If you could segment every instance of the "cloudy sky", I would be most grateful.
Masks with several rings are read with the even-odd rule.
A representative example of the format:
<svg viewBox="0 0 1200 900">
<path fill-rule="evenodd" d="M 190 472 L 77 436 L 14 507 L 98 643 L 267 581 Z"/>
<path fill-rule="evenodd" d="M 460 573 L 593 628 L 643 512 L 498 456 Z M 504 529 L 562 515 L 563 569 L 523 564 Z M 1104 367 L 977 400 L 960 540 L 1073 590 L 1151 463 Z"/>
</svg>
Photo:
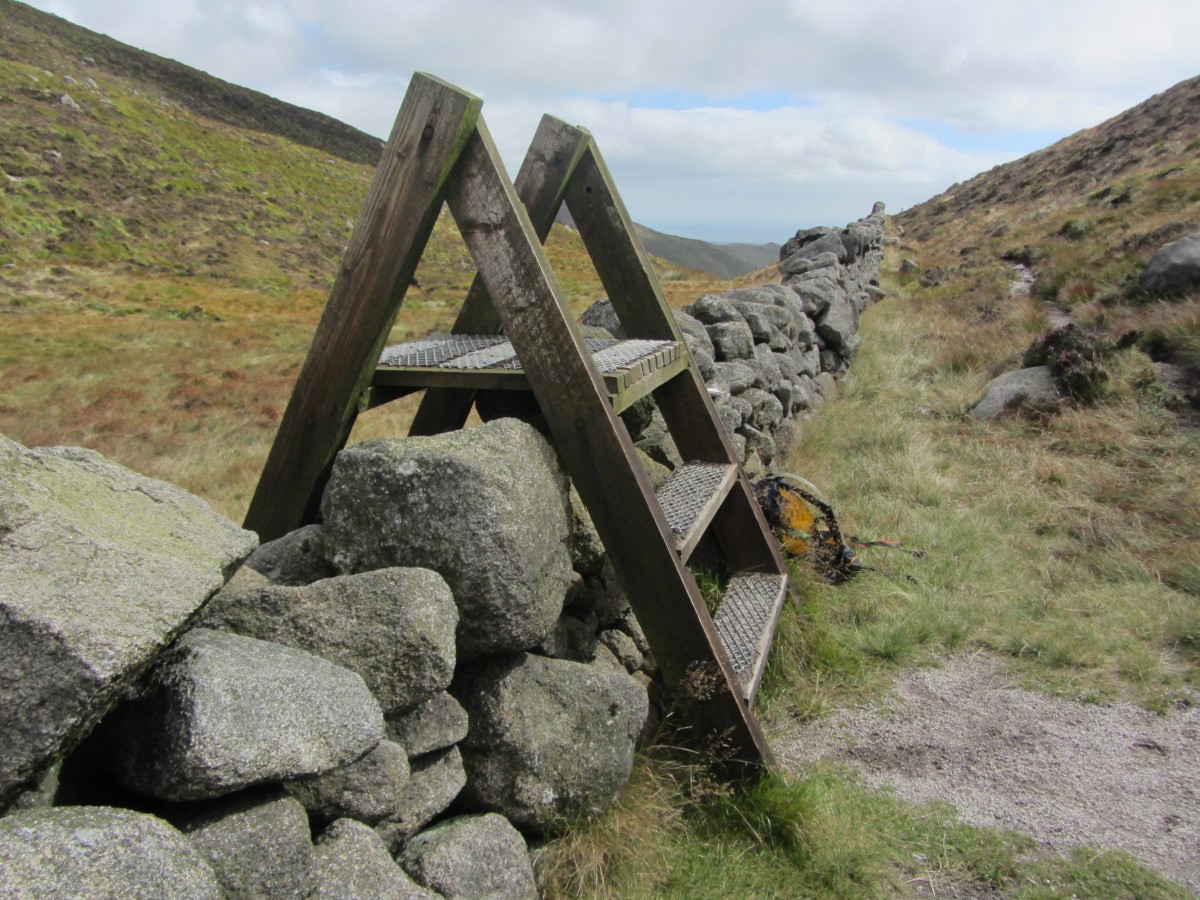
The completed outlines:
<svg viewBox="0 0 1200 900">
<path fill-rule="evenodd" d="M 429 72 L 483 96 L 485 118 L 513 174 L 544 111 L 592 130 L 635 220 L 665 232 L 717 241 L 781 242 L 802 226 L 843 223 L 866 214 L 878 199 L 893 212 L 922 201 L 963 179 L 1093 125 L 1200 71 L 1200 3 L 1195 0 L 862 0 L 844 3 L 796 0 L 281 0 L 32 0 L 32 5 L 128 43 L 320 112 L 386 138 L 413 70 Z"/>
</svg>

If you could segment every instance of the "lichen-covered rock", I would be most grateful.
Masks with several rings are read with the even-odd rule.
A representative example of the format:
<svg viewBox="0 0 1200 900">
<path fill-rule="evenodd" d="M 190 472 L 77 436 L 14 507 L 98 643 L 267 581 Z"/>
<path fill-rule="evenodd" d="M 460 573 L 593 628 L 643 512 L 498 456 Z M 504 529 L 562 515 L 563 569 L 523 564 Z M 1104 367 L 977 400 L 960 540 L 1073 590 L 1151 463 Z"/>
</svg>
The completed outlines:
<svg viewBox="0 0 1200 900">
<path fill-rule="evenodd" d="M 257 543 L 256 537 L 215 513 L 207 504 L 178 487 L 132 473 L 92 451 L 78 448 L 29 449 L 0 436 L 0 809 L 43 768 L 59 758 L 83 737 L 162 649 L 168 645 Z"/>
<path fill-rule="evenodd" d="M 135 898 L 168 897 L 179 900 L 218 900 L 223 896 L 215 874 L 182 834 L 160 818 L 124 809 L 68 806 L 55 808 L 20 811 L 0 819 L 0 897 L 48 900 L 52 898 Z"/>
<path fill-rule="evenodd" d="M 388 716 L 413 708 L 449 685 L 455 668 L 458 609 L 448 586 L 438 572 L 419 568 L 391 568 L 332 578 L 299 587 L 269 585 L 228 596 L 222 592 L 204 612 L 204 625 L 309 651 L 361 675 Z"/>
<path fill-rule="evenodd" d="M 406 748 L 386 738 L 359 759 L 331 771 L 286 782 L 285 789 L 318 821 L 326 822 L 345 817 L 372 824 L 398 812 L 399 798 L 410 780 L 410 770 Z"/>
<path fill-rule="evenodd" d="M 396 566 L 414 566 L 435 570 L 447 581 L 460 611 L 456 645 L 460 659 L 536 646 L 555 625 L 571 578 L 567 485 L 552 448 L 532 427 L 514 419 L 501 419 L 466 431 L 394 441 L 374 441 L 353 446 L 338 455 L 323 501 L 327 552 L 340 572 L 351 573 Z"/>
<path fill-rule="evenodd" d="M 983 395 L 970 410 L 971 418 L 987 419 L 996 417 L 1008 410 L 1025 406 L 1035 407 L 1056 402 L 1059 395 L 1050 367 L 1046 365 L 1027 368 L 1005 373 L 990 382 Z"/>
<path fill-rule="evenodd" d="M 417 835 L 405 847 L 397 859 L 403 868 L 419 883 L 447 898 L 511 900 L 536 900 L 538 894 L 526 843 L 523 837 L 503 816 L 489 813 L 480 815 L 466 815 L 449 819 Z"/>
<path fill-rule="evenodd" d="M 387 732 L 392 739 L 403 746 L 409 757 L 417 757 L 450 747 L 463 739 L 468 731 L 467 712 L 448 692 L 440 692 L 419 706 L 400 717 L 390 720 L 386 724 Z"/>
<path fill-rule="evenodd" d="M 382 712 L 359 675 L 306 652 L 247 637 L 195 628 L 176 644 L 150 674 L 145 691 L 136 699 L 120 705 L 101 725 L 112 768 L 123 785 L 145 795 L 168 800 L 204 799 L 231 793 L 253 785 L 328 771 L 358 758 L 377 744 L 384 732 Z"/>
<path fill-rule="evenodd" d="M 274 584 L 292 586 L 306 585 L 337 574 L 325 554 L 324 531 L 321 525 L 311 524 L 291 532 L 275 540 L 259 546 L 246 561 L 246 566 L 264 575 Z"/>
<path fill-rule="evenodd" d="M 319 836 L 314 852 L 314 875 L 316 886 L 312 900 L 438 900 L 439 895 L 419 885 L 394 861 L 380 837 L 368 826 L 350 819 L 338 819 Z"/>
<path fill-rule="evenodd" d="M 625 673 L 567 661 L 524 654 L 489 662 L 455 682 L 454 691 L 468 712 L 470 728 L 461 746 L 468 777 L 463 799 L 476 808 L 499 812 L 523 827 L 545 831 L 564 821 L 597 813 L 613 801 L 630 774 L 635 741 L 646 718 L 646 692 Z"/>
<path fill-rule="evenodd" d="M 295 898 L 299 900 L 309 897 L 314 887 L 312 846 L 308 819 L 302 806 L 294 800 L 273 792 L 251 792 L 228 799 L 174 809 L 168 813 L 196 850 L 211 867 L 227 897 Z"/>
</svg>

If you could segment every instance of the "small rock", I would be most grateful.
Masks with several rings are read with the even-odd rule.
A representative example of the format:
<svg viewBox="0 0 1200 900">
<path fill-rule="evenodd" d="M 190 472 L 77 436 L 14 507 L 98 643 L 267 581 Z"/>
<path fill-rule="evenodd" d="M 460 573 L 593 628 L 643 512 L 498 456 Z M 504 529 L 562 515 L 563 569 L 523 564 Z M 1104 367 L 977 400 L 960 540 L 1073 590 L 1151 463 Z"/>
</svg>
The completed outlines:
<svg viewBox="0 0 1200 900">
<path fill-rule="evenodd" d="M 350 819 L 339 819 L 328 827 L 318 839 L 314 852 L 314 873 L 316 884 L 313 900 L 438 900 L 439 895 L 417 884 L 392 858 L 382 840 L 369 826 Z"/>
<path fill-rule="evenodd" d="M 502 816 L 490 813 L 452 818 L 414 837 L 399 855 L 399 862 L 416 881 L 446 897 L 467 900 L 478 898 L 501 898 L 516 900 L 535 900 L 538 896 L 527 846 L 523 836 Z"/>
<path fill-rule="evenodd" d="M 352 818 L 372 825 L 397 812 L 399 808 L 398 798 L 410 780 L 410 770 L 406 748 L 390 740 L 382 740 L 362 758 L 332 771 L 287 782 L 284 789 L 294 797 L 319 821 L 330 821 L 341 818 Z"/>
<path fill-rule="evenodd" d="M 228 897 L 308 898 L 314 887 L 312 849 L 308 819 L 302 806 L 293 799 L 270 792 L 252 792 L 227 800 L 200 804 L 198 808 L 176 809 L 168 813 L 196 850 L 211 866 Z"/>
<path fill-rule="evenodd" d="M 468 728 L 467 714 L 461 705 L 448 692 L 440 692 L 413 710 L 385 724 L 390 738 L 405 748 L 410 758 L 414 758 L 447 748 L 461 741 L 466 735 Z"/>
</svg>

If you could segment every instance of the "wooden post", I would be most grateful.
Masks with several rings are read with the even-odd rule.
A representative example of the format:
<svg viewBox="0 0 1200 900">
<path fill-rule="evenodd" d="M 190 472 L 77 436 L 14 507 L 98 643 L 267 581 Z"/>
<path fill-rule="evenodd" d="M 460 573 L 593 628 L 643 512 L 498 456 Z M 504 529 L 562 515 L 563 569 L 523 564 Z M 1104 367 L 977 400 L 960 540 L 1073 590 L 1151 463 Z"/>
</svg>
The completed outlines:
<svg viewBox="0 0 1200 900">
<path fill-rule="evenodd" d="M 354 423 L 359 395 L 365 390 L 442 205 L 451 172 L 479 117 L 482 100 L 430 76 L 416 73 L 412 79 L 314 337 L 246 517 L 245 527 L 258 533 L 261 541 L 273 540 L 315 518 L 334 457 L 343 446 Z"/>
</svg>

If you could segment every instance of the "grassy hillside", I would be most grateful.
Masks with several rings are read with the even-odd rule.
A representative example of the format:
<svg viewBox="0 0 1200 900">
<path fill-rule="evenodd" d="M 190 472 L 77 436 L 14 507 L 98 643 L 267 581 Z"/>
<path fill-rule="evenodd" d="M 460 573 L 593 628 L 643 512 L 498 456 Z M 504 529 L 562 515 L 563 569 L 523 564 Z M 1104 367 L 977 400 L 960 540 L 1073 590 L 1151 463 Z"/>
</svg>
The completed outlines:
<svg viewBox="0 0 1200 900">
<path fill-rule="evenodd" d="M 280 117 L 307 123 L 306 113 L 153 57 L 7 0 L 0 0 L 0 380 L 0 432 L 28 445 L 67 444 L 90 446 L 139 471 L 182 484 L 240 522 L 367 189 L 374 167 L 335 156 L 332 149 L 294 143 L 270 123 Z M 398 339 L 448 327 L 474 274 L 474 265 L 448 215 L 442 214 L 393 334 Z M 604 293 L 576 233 L 556 227 L 547 245 L 561 283 L 576 311 Z M 713 277 L 674 268 L 665 288 L 677 304 L 722 286 Z M 366 433 L 397 433 L 411 406 L 367 416 Z M 196 113 L 196 85 L 215 107 L 213 119 Z"/>
<path fill-rule="evenodd" d="M 831 496 L 846 533 L 902 541 L 922 557 L 882 549 L 861 551 L 873 570 L 834 588 L 799 575 L 805 601 L 785 610 L 759 703 L 771 734 L 791 733 L 833 709 L 882 696 L 897 673 L 953 655 L 985 653 L 1004 662 L 1030 687 L 1089 704 L 1124 698 L 1165 714 L 1194 703 L 1200 676 L 1200 441 L 1187 388 L 1195 372 L 1200 297 L 1153 303 L 1136 291 L 1136 275 L 1157 245 L 1200 226 L 1200 162 L 1196 118 L 1198 81 L 1192 80 L 1111 121 L 978 177 L 895 218 L 882 283 L 890 294 L 863 316 L 863 343 L 850 374 L 782 466 L 813 480 Z M 642 756 L 634 786 L 614 810 L 551 846 L 551 896 L 721 897 L 728 896 L 1186 897 L 1188 893 L 1118 852 L 1086 847 L 1067 857 L 1043 855 L 1026 835 L 968 828 L 944 805 L 913 807 L 864 786 L 845 770 L 826 765 L 785 774 L 743 792 L 712 783 L 700 761 L 660 748 Z M 989 422 L 965 414 L 993 374 L 1021 365 L 1025 350 L 1063 313 L 1099 339 L 1138 333 L 1100 359 L 1106 378 L 1093 397 Z M 1033 294 L 1014 296 L 1011 258 L 1028 262 L 1036 278 Z"/>
</svg>

